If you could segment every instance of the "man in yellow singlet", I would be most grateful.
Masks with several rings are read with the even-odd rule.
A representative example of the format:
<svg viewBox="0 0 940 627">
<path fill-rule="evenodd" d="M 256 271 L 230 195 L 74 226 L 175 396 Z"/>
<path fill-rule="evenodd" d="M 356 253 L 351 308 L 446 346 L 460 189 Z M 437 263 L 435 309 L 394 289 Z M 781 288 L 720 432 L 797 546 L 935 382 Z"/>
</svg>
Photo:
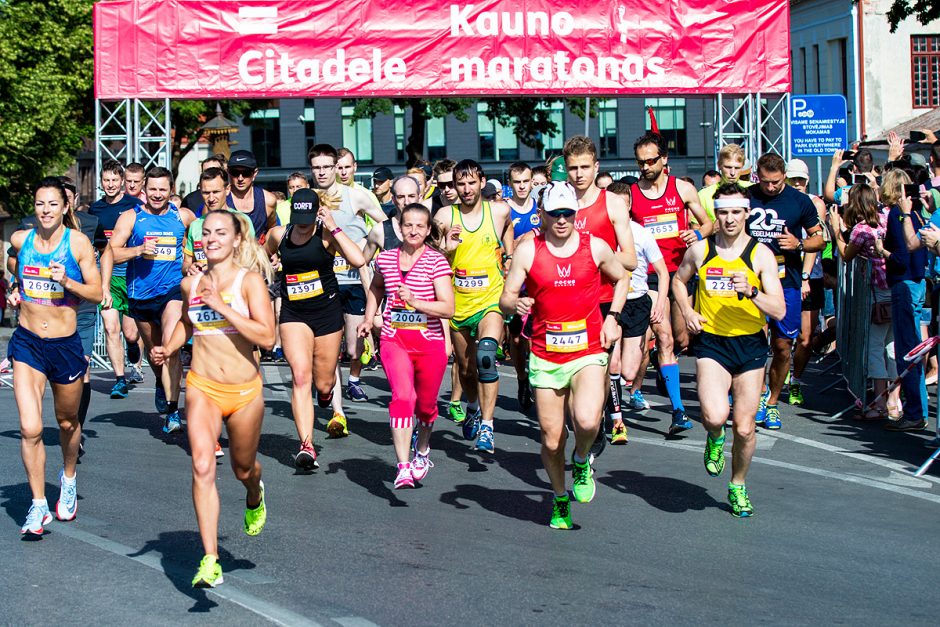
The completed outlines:
<svg viewBox="0 0 940 627">
<path fill-rule="evenodd" d="M 715 191 L 716 234 L 693 244 L 686 253 L 672 283 L 674 297 L 683 314 L 689 331 L 694 337 L 691 347 L 696 357 L 696 377 L 703 424 L 707 431 L 704 464 L 709 475 L 717 477 L 724 468 L 724 427 L 730 411 L 728 393 L 733 395 L 733 424 L 732 475 L 728 488 L 732 514 L 738 517 L 749 517 L 754 513 L 745 485 L 745 478 L 756 446 L 755 420 L 767 356 L 767 340 L 764 329 L 766 315 L 778 321 L 787 313 L 776 260 L 770 249 L 747 234 L 745 229 L 751 204 L 743 188 L 736 183 L 723 183 Z M 699 278 L 693 310 L 686 285 L 695 275 Z"/>
<path fill-rule="evenodd" d="M 458 194 L 458 203 L 439 209 L 434 218 L 445 235 L 444 248 L 454 272 L 455 301 L 456 311 L 450 325 L 459 377 L 468 400 L 467 417 L 462 424 L 464 438 L 475 441 L 475 449 L 487 453 L 494 452 L 493 425 L 499 377 L 496 361 L 496 352 L 502 340 L 504 321 L 498 304 L 503 287 L 503 257 L 509 263 L 512 255 L 513 231 L 509 206 L 501 202 L 492 203 L 481 200 L 484 175 L 481 165 L 472 160 L 463 160 L 455 166 L 453 176 Z"/>
</svg>

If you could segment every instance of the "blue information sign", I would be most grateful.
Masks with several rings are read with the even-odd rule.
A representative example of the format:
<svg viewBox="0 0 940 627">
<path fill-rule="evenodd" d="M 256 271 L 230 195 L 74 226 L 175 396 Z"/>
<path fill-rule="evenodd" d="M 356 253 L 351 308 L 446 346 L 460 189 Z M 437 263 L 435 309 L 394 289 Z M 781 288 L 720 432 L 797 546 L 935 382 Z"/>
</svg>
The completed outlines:
<svg viewBox="0 0 940 627">
<path fill-rule="evenodd" d="M 790 138 L 791 152 L 793 157 L 828 156 L 838 149 L 846 149 L 848 141 L 847 106 L 845 97 L 838 94 L 814 94 L 812 95 L 792 95 L 790 101 Z"/>
</svg>

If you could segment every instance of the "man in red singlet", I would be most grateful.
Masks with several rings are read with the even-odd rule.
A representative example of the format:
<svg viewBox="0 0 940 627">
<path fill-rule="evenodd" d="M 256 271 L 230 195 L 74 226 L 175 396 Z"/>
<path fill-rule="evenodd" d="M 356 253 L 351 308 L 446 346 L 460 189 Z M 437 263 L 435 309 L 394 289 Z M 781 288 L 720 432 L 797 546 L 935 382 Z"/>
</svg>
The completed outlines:
<svg viewBox="0 0 940 627">
<path fill-rule="evenodd" d="M 622 198 L 597 187 L 595 183 L 599 169 L 596 145 L 588 137 L 577 135 L 566 141 L 563 150 L 563 156 L 568 175 L 568 181 L 575 190 L 579 209 L 574 225 L 577 231 L 600 238 L 613 250 L 624 269 L 635 270 L 637 261 L 632 231 L 630 225 L 629 208 Z M 616 421 L 621 419 L 621 377 L 620 350 L 613 350 L 609 365 L 609 379 L 610 393 L 607 399 L 607 413 L 610 421 Z M 600 289 L 600 310 L 603 317 L 612 312 L 620 313 L 622 308 L 612 309 L 613 289 L 611 282 L 602 281 Z M 606 420 L 591 451 L 594 456 L 600 455 L 606 442 Z"/>
<path fill-rule="evenodd" d="M 634 220 L 649 230 L 661 250 L 670 276 L 675 274 L 688 247 L 713 233 L 714 223 L 702 207 L 694 185 L 677 179 L 667 173 L 668 159 L 666 140 L 659 133 L 648 132 L 634 142 L 634 150 L 641 177 L 631 188 L 631 212 Z M 675 306 L 670 292 L 665 319 L 661 323 L 651 325 L 657 341 L 658 368 L 672 405 L 672 420 L 668 434 L 673 435 L 692 428 L 692 424 L 686 415 L 681 398 L 679 368 L 676 355 L 689 345 L 689 336 L 681 310 Z M 670 285 L 659 286 L 656 276 L 651 272 L 649 278 L 649 290 L 654 293 L 660 289 L 670 291 Z M 690 216 L 700 227 L 691 229 Z"/>
<path fill-rule="evenodd" d="M 573 224 L 579 211 L 576 190 L 567 183 L 554 182 L 544 191 L 541 215 L 544 233 L 519 244 L 500 299 L 502 313 L 532 316 L 531 352 L 529 359 L 530 384 L 533 388 L 542 436 L 541 456 L 554 491 L 554 503 L 550 526 L 557 529 L 571 529 L 570 503 L 564 475 L 566 430 L 565 425 L 566 407 L 570 410 L 575 436 L 573 459 L 573 495 L 578 502 L 586 503 L 594 499 L 595 487 L 589 455 L 600 426 L 609 349 L 621 335 L 619 313 L 625 304 L 629 281 L 622 262 L 603 240 L 575 230 Z M 603 281 L 613 285 L 610 312 L 604 317 L 599 311 Z M 519 297 L 524 283 L 528 296 Z"/>
</svg>

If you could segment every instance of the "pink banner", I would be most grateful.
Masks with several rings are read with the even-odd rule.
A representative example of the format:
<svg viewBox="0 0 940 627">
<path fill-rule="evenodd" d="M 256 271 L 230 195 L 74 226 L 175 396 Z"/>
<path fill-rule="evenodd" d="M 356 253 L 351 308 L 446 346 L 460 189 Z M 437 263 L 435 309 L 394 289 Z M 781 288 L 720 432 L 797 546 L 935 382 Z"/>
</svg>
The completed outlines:
<svg viewBox="0 0 940 627">
<path fill-rule="evenodd" d="M 511 95 L 599 95 L 785 92 L 790 90 L 788 0 L 663 0 L 657 3 L 632 0 L 484 0 L 480 2 L 443 2 L 432 0 L 114 0 L 95 4 L 95 92 L 98 99 L 141 98 L 235 98 Z"/>
</svg>

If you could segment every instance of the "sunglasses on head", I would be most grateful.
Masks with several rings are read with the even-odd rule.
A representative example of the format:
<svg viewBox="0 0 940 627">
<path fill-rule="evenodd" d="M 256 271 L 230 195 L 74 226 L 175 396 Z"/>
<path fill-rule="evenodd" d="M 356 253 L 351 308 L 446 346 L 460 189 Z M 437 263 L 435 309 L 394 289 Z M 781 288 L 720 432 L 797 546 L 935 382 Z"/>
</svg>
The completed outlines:
<svg viewBox="0 0 940 627">
<path fill-rule="evenodd" d="M 643 165 L 652 166 L 656 164 L 662 157 L 661 155 L 654 158 L 646 159 L 636 159 L 637 164 L 641 166 Z"/>
<path fill-rule="evenodd" d="M 547 215 L 553 218 L 570 218 L 574 216 L 577 210 L 571 209 L 555 209 L 557 210 L 546 211 Z"/>
<path fill-rule="evenodd" d="M 454 189 L 455 187 L 455 182 L 453 181 L 438 181 L 437 186 L 442 189 Z"/>
<path fill-rule="evenodd" d="M 234 178 L 242 177 L 245 178 L 251 177 L 253 175 L 254 171 L 250 169 L 236 168 L 231 168 L 228 173 Z"/>
</svg>

